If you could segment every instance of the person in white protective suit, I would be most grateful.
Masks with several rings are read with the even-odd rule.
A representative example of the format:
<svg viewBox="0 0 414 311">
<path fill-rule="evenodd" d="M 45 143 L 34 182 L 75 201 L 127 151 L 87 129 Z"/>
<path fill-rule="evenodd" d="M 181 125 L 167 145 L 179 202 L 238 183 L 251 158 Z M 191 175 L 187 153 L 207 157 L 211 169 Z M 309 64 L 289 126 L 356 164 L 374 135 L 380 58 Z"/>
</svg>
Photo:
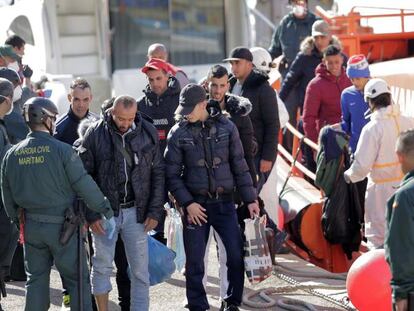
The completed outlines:
<svg viewBox="0 0 414 311">
<path fill-rule="evenodd" d="M 354 156 L 354 160 L 351 166 L 344 174 L 345 181 L 356 183 L 368 176 L 368 184 L 365 199 L 365 236 L 368 242 L 368 247 L 371 249 L 383 247 L 386 223 L 385 218 L 386 203 L 401 182 L 403 175 L 397 156 L 393 151 L 398 137 L 401 132 L 414 127 L 414 119 L 401 115 L 398 105 L 392 104 L 391 93 L 385 81 L 381 79 L 371 79 L 366 85 L 364 89 L 364 97 L 369 106 L 372 113 L 370 121 L 363 127 Z"/>
</svg>

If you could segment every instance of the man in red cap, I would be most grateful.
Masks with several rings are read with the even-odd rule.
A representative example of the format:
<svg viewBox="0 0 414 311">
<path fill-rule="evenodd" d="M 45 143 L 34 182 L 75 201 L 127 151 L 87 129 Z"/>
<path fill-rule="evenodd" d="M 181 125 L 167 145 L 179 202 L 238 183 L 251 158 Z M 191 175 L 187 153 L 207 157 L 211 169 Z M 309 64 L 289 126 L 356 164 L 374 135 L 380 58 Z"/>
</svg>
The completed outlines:
<svg viewBox="0 0 414 311">
<path fill-rule="evenodd" d="M 161 152 L 164 152 L 166 145 L 166 137 L 169 131 L 175 123 L 174 118 L 174 112 L 178 106 L 180 90 L 181 90 L 178 80 L 173 76 L 175 73 L 175 68 L 170 64 L 160 59 L 153 58 L 148 61 L 141 70 L 147 76 L 148 84 L 144 91 L 144 96 L 137 101 L 139 111 L 147 115 L 153 119 L 155 127 L 157 128 L 160 140 L 160 146 Z"/>
<path fill-rule="evenodd" d="M 175 68 L 167 62 L 156 58 L 151 58 L 144 66 L 141 70 L 147 76 L 148 84 L 144 91 L 145 95 L 138 100 L 138 108 L 140 112 L 145 114 L 152 118 L 155 126 L 158 132 L 160 143 L 160 150 L 163 155 L 166 146 L 166 139 L 168 133 L 175 123 L 174 117 L 174 113 L 179 103 L 180 85 L 177 79 L 173 76 L 175 73 Z M 164 236 L 164 230 L 165 212 L 164 216 L 155 230 L 157 232 L 154 237 L 161 242 L 166 244 L 166 240 Z"/>
<path fill-rule="evenodd" d="M 155 44 L 151 44 L 148 48 L 147 56 L 149 60 L 154 58 L 163 60 L 168 63 L 168 51 L 164 44 L 158 43 L 153 43 Z M 181 88 L 182 88 L 189 83 L 189 80 L 185 72 L 180 68 L 174 66 L 170 64 L 170 65 L 174 67 L 175 71 L 173 74 L 175 76 L 178 81 Z"/>
</svg>

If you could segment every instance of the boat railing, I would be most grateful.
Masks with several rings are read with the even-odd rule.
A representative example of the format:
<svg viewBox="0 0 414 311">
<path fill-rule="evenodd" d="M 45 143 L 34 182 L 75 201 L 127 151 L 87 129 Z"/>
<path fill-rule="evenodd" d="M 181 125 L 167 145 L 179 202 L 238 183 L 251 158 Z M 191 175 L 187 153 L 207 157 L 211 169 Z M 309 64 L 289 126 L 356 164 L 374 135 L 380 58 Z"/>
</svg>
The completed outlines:
<svg viewBox="0 0 414 311">
<path fill-rule="evenodd" d="M 305 144 L 311 148 L 315 153 L 319 149 L 318 145 L 297 130 L 293 125 L 288 122 L 285 127 L 292 135 L 293 137 L 292 151 L 291 153 L 284 147 L 280 143 L 278 146 L 278 152 L 290 163 L 293 176 L 306 176 L 314 181 L 316 177 L 315 173 L 311 171 L 307 168 L 299 161 L 301 157 L 301 144 Z"/>
<path fill-rule="evenodd" d="M 316 9 L 316 14 L 326 21 L 330 26 L 332 34 L 337 36 L 343 47 L 343 51 L 348 55 L 365 54 L 370 63 L 388 60 L 403 58 L 410 56 L 413 52 L 409 41 L 414 39 L 414 32 L 412 28 L 414 17 L 414 9 L 359 6 L 354 6 L 350 12 L 346 15 L 342 15 L 334 16 L 319 6 Z M 365 14 L 369 9 L 373 14 Z M 391 27 L 385 27 L 388 23 Z M 378 12 L 384 14 L 374 14 Z M 382 11 L 389 10 L 386 12 Z"/>
<path fill-rule="evenodd" d="M 365 20 L 368 22 L 369 20 L 395 17 L 399 17 L 401 29 L 400 33 L 406 33 L 405 24 L 405 18 L 407 17 L 414 16 L 414 9 L 400 8 L 379 7 L 363 6 L 354 6 L 348 15 L 333 16 L 321 7 L 317 5 L 316 10 L 317 14 L 333 27 L 342 25 L 346 28 L 340 32 L 349 35 L 356 34 L 360 34 L 359 28 L 361 20 Z M 359 10 L 386 10 L 389 12 L 382 14 L 361 14 Z M 388 11 L 396 11 L 399 13 L 391 13 Z M 396 24 L 395 26 L 394 24 L 393 29 L 398 29 Z"/>
</svg>

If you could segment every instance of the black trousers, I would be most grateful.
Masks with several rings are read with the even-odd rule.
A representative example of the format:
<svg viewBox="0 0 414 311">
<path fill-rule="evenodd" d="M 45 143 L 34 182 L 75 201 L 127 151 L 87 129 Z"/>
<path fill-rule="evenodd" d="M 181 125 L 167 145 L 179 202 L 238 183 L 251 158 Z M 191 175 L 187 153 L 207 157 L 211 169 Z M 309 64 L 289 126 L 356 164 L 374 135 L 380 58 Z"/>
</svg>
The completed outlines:
<svg viewBox="0 0 414 311">
<path fill-rule="evenodd" d="M 235 206 L 233 202 L 213 202 L 202 204 L 206 211 L 209 220 L 200 226 L 188 223 L 187 218 L 187 214 L 185 212 L 183 234 L 186 257 L 186 292 L 189 311 L 202 311 L 210 309 L 202 281 L 204 274 L 204 261 L 205 251 L 211 227 L 216 231 L 222 240 L 226 250 L 227 256 L 228 278 L 229 284 L 225 301 L 230 305 L 240 305 L 242 301 L 242 296 L 244 284 L 243 243 L 238 223 Z"/>
<path fill-rule="evenodd" d="M 17 245 L 18 235 L 18 231 L 15 225 L 11 223 L 11 222 L 2 206 L 0 206 L 0 265 L 0 269 L 3 269 L 0 273 L 4 273 L 5 277 L 9 274 L 13 256 L 15 252 Z M 22 263 L 21 270 L 25 276 L 24 269 L 24 265 Z"/>
<path fill-rule="evenodd" d="M 356 183 L 357 188 L 358 192 L 358 196 L 362 209 L 363 214 L 364 216 L 365 210 L 365 195 L 367 187 L 368 178 L 365 178 L 365 179 L 361 181 Z"/>
</svg>

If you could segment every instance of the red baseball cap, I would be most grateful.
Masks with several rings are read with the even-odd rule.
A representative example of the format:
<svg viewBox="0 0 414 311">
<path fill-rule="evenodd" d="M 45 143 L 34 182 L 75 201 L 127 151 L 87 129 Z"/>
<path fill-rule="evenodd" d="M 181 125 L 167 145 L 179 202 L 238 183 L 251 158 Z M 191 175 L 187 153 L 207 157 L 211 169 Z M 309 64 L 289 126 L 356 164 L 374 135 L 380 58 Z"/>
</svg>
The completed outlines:
<svg viewBox="0 0 414 311">
<path fill-rule="evenodd" d="M 168 73 L 170 73 L 173 75 L 175 75 L 177 71 L 175 67 L 169 63 L 163 60 L 155 58 L 150 58 L 141 70 L 143 73 L 147 73 L 149 69 L 158 70 L 163 70 Z"/>
</svg>

